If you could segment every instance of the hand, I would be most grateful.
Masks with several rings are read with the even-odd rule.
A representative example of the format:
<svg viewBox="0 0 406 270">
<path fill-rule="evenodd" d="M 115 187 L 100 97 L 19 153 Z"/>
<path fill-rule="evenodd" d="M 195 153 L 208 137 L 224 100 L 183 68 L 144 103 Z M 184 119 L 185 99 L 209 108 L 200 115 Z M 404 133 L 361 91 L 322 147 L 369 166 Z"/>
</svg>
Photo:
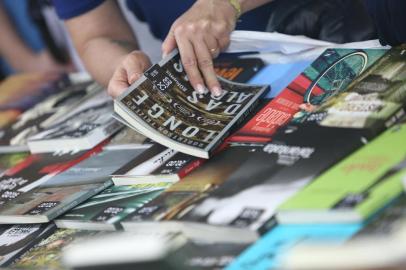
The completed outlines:
<svg viewBox="0 0 406 270">
<path fill-rule="evenodd" d="M 125 56 L 121 62 L 116 69 L 114 73 L 109 82 L 108 88 L 108 92 L 110 96 L 115 97 L 119 96 L 126 89 L 143 75 L 144 71 L 150 67 L 151 63 L 147 55 L 140 51 L 136 50 Z"/>
<path fill-rule="evenodd" d="M 221 89 L 213 67 L 213 58 L 217 57 L 221 51 L 228 47 L 230 40 L 230 35 L 235 27 L 237 16 L 237 12 L 228 0 L 198 0 L 191 8 L 174 22 L 167 37 L 163 42 L 162 49 L 164 55 L 169 54 L 174 48 L 178 47 L 184 68 L 192 85 L 197 92 L 201 93 L 205 93 L 205 85 L 211 91 L 213 95 L 221 95 Z"/>
</svg>

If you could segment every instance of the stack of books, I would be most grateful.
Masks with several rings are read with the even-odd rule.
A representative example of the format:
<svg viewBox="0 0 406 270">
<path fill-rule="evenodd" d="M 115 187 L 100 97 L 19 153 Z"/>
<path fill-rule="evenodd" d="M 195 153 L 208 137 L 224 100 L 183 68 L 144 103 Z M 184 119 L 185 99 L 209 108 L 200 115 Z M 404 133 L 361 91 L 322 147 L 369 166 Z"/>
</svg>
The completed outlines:
<svg viewBox="0 0 406 270">
<path fill-rule="evenodd" d="M 91 80 L 71 75 L 52 77 L 34 77 L 45 81 L 27 89 L 39 94 L 33 102 L 11 97 L 16 102 L 0 101 L 1 130 L 0 145 L 0 225 L 0 267 L 42 269 L 120 269 L 290 269 L 340 269 L 353 261 L 356 269 L 358 259 L 354 257 L 345 264 L 344 260 L 325 260 L 335 252 L 345 257 L 347 250 L 359 249 L 358 238 L 383 233 L 401 235 L 394 223 L 405 218 L 404 209 L 406 177 L 406 47 L 389 49 L 327 49 L 272 99 L 266 99 L 270 85 L 253 85 L 265 64 L 258 58 L 220 58 L 215 65 L 223 91 L 221 96 L 213 96 L 210 92 L 198 93 L 190 85 L 177 50 L 146 71 L 143 76 L 114 101 L 104 89 Z M 24 87 L 22 77 L 13 77 L 0 84 L 9 93 Z M 321 241 L 333 249 L 315 247 L 291 248 L 311 241 Z M 306 255 L 325 254 L 319 261 L 305 260 Z"/>
</svg>

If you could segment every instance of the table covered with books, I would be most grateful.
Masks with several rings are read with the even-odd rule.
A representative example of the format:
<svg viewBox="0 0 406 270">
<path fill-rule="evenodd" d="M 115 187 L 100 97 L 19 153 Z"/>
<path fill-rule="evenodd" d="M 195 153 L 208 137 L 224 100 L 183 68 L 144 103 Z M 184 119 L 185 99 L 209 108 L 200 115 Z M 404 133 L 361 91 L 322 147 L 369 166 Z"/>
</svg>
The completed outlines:
<svg viewBox="0 0 406 270">
<path fill-rule="evenodd" d="M 230 53 L 217 58 L 214 65 L 223 89 L 221 96 L 194 92 L 185 74 L 177 50 L 153 66 L 121 96 L 113 100 L 102 87 L 85 74 L 23 74 L 10 76 L 0 83 L 0 267 L 15 269 L 279 269 L 406 269 L 406 74 L 406 47 L 389 48 L 377 46 L 372 42 L 339 45 L 301 38 L 243 33 L 231 44 Z M 275 37 L 285 39 L 275 42 Z"/>
</svg>

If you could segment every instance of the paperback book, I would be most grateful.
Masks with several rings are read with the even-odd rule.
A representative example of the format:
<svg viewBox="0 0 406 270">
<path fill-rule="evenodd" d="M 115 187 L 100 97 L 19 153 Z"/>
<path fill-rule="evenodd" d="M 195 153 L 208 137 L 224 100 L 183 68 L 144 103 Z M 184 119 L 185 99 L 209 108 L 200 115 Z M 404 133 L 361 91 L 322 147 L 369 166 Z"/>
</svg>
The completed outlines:
<svg viewBox="0 0 406 270">
<path fill-rule="evenodd" d="M 319 106 L 346 89 L 354 79 L 362 73 L 384 55 L 387 50 L 381 49 L 367 49 L 363 50 L 353 49 L 328 49 L 320 56 L 270 102 L 266 105 L 246 124 L 242 128 L 232 135 L 230 140 L 240 142 L 269 142 L 273 134 L 281 127 L 293 120 L 298 122 L 310 113 L 314 106 Z"/>
<path fill-rule="evenodd" d="M 314 107 L 314 111 L 309 117 L 308 121 L 315 121 L 325 126 L 356 128 L 374 130 L 378 133 L 384 130 L 395 123 L 405 114 L 406 98 L 406 72 L 404 71 L 406 63 L 406 58 L 405 53 L 406 47 L 398 47 L 390 50 L 370 68 L 358 78 L 349 86 L 347 91 L 333 98 L 318 108 Z"/>
<path fill-rule="evenodd" d="M 6 223 L 10 224 L 17 223 L 43 223 L 52 220 L 105 189 L 113 184 L 109 175 L 115 171 L 130 159 L 142 153 L 143 150 L 127 149 L 123 150 L 106 150 L 92 156 L 61 173 L 40 184 L 14 199 L 4 204 L 0 209 L 0 223 Z"/>
<path fill-rule="evenodd" d="M 297 194 L 284 203 L 278 210 L 277 218 L 280 223 L 348 223 L 365 221 L 402 194 L 403 190 L 401 181 L 406 175 L 406 130 L 406 124 L 402 123 L 389 129 L 378 137 L 334 166 L 318 177 L 310 184 Z"/>
<path fill-rule="evenodd" d="M 55 231 L 56 227 L 54 224 L 31 224 L 27 225 L 0 225 L 0 266 L 7 266 L 9 265 L 26 251 L 31 248 L 43 239 L 47 237 Z"/>
<path fill-rule="evenodd" d="M 15 153 L 8 153 L 0 154 L 0 176 L 8 169 L 15 166 L 16 165 L 21 162 L 29 156 L 31 154 L 28 152 L 17 152 Z"/>
<path fill-rule="evenodd" d="M 74 208 L 62 216 L 58 218 L 55 222 L 58 228 L 65 228 L 87 230 L 112 230 L 121 229 L 120 222 L 129 215 L 159 195 L 171 185 L 167 183 L 157 183 L 155 184 L 142 184 L 122 186 L 113 186 L 107 189 Z"/>
<path fill-rule="evenodd" d="M 114 106 L 115 112 L 127 122 L 129 127 L 133 127 L 151 139 L 177 151 L 207 159 L 220 144 L 225 140 L 232 130 L 247 117 L 257 104 L 259 99 L 268 92 L 268 86 L 257 86 L 235 83 L 219 78 L 220 83 L 223 90 L 221 96 L 214 97 L 207 91 L 201 94 L 195 91 L 192 87 L 181 64 L 179 53 L 175 51 L 166 58 L 149 69 L 141 78 L 119 97 L 115 101 Z"/>
<path fill-rule="evenodd" d="M 90 149 L 108 138 L 122 128 L 123 126 L 112 117 L 112 109 L 113 102 L 106 92 L 102 91 L 60 118 L 43 131 L 29 138 L 28 143 L 29 148 L 32 153 L 36 153 L 62 151 L 77 151 Z"/>
<path fill-rule="evenodd" d="M 199 201 L 178 219 L 183 222 L 243 228 L 247 230 L 258 231 L 266 221 L 276 214 L 276 209 L 283 203 L 298 192 L 312 180 L 337 162 L 363 145 L 363 138 L 360 134 L 349 129 L 333 129 L 308 125 L 299 126 L 288 126 L 276 134 L 273 141 L 264 145 L 256 143 L 256 150 L 251 152 L 244 163 L 242 163 L 224 183 Z M 255 144 L 245 144 L 253 148 Z"/>
<path fill-rule="evenodd" d="M 64 116 L 68 112 L 91 95 L 103 89 L 97 85 L 90 86 L 90 82 L 82 82 L 84 83 L 75 84 L 68 86 L 59 93 L 53 95 L 29 109 L 19 116 L 16 122 L 4 128 L 0 138 L 0 152 L 28 151 L 27 142 L 28 138 L 40 132 L 50 125 L 60 117 Z"/>
</svg>

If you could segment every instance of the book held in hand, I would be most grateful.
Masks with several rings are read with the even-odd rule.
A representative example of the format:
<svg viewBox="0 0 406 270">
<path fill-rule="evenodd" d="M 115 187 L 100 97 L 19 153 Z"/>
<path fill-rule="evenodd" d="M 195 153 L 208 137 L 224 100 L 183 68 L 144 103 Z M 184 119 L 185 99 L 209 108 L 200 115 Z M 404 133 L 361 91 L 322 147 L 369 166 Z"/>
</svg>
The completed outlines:
<svg viewBox="0 0 406 270">
<path fill-rule="evenodd" d="M 155 141 L 177 151 L 203 158 L 208 158 L 212 153 L 230 133 L 230 131 L 245 119 L 255 107 L 260 97 L 266 94 L 269 86 L 255 86 L 236 83 L 219 78 L 222 89 L 222 95 L 215 97 L 207 92 L 203 94 L 197 93 L 191 85 L 181 64 L 179 53 L 175 51 L 160 63 L 155 65 L 145 72 L 143 77 L 115 100 L 114 106 L 115 112 L 128 122 L 128 126 L 135 128 L 140 132 Z"/>
</svg>

